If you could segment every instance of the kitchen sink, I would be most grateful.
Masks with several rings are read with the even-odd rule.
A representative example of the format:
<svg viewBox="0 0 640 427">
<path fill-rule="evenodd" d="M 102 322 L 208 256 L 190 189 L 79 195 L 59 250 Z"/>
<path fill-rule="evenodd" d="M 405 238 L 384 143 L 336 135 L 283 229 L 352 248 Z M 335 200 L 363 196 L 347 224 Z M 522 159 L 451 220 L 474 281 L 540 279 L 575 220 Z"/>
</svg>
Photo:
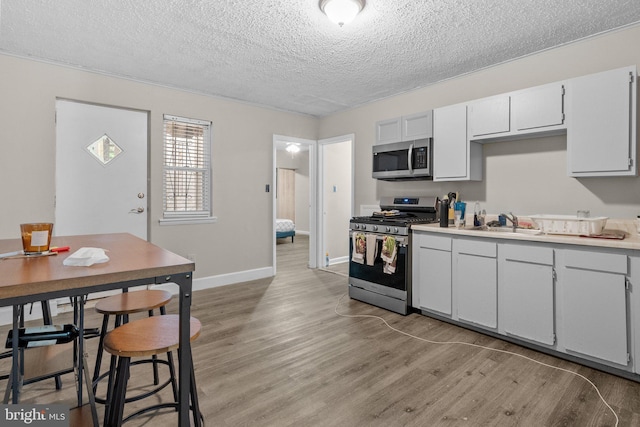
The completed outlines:
<svg viewBox="0 0 640 427">
<path fill-rule="evenodd" d="M 542 234 L 540 230 L 536 229 L 516 228 L 515 230 L 511 227 L 505 226 L 507 227 L 483 227 L 478 229 L 482 231 L 487 231 L 501 233 L 507 233 L 522 234 L 533 235 Z"/>
</svg>

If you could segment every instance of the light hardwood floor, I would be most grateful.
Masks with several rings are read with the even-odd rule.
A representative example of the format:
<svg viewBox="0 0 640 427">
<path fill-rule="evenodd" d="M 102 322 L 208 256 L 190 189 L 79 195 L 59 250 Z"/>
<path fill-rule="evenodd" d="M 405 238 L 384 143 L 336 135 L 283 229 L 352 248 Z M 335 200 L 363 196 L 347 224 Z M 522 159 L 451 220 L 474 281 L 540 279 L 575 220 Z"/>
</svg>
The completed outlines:
<svg viewBox="0 0 640 427">
<path fill-rule="evenodd" d="M 277 275 L 272 278 L 196 292 L 193 299 L 193 314 L 202 321 L 203 331 L 193 348 L 201 408 L 208 426 L 614 426 L 615 416 L 603 405 L 594 389 L 583 379 L 506 354 L 469 346 L 429 344 L 391 330 L 379 319 L 340 317 L 336 313 L 380 316 L 394 327 L 411 334 L 436 341 L 461 341 L 519 353 L 549 364 L 580 373 L 595 383 L 620 418 L 620 426 L 640 426 L 640 384 L 520 347 L 417 314 L 401 316 L 345 297 L 348 280 L 343 275 L 306 268 L 308 238 L 297 235 L 294 243 L 287 239 L 278 242 Z M 64 376 L 65 389 L 56 393 L 50 381 L 25 386 L 24 402 L 63 401 L 74 393 L 71 376 Z M 126 425 L 176 426 L 175 413 L 164 413 L 134 420 Z M 149 376 L 148 372 L 133 371 L 132 382 Z M 100 318 L 89 313 L 87 323 L 98 326 Z M 334 271 L 346 273 L 347 264 L 329 267 Z M 98 340 L 89 340 L 89 351 L 93 353 Z"/>
</svg>

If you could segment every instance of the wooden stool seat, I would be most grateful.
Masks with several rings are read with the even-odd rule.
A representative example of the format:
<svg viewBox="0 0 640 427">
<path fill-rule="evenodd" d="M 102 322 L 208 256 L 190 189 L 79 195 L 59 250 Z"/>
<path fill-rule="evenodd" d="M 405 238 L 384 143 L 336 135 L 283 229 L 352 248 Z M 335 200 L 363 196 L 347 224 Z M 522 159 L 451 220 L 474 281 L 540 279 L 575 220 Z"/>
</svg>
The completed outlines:
<svg viewBox="0 0 640 427">
<path fill-rule="evenodd" d="M 97 302 L 94 308 L 99 313 L 103 315 L 103 319 L 100 334 L 100 338 L 92 380 L 94 393 L 96 402 L 101 403 L 106 403 L 104 398 L 98 396 L 98 385 L 108 374 L 108 372 L 101 373 L 104 342 L 108 329 L 109 320 L 112 315 L 115 318 L 114 323 L 114 328 L 118 328 L 121 324 L 129 322 L 129 315 L 137 313 L 148 312 L 149 317 L 154 315 L 154 310 L 158 309 L 161 315 L 166 315 L 166 305 L 172 300 L 172 294 L 164 290 L 145 290 L 126 292 L 107 297 Z M 156 355 L 153 356 L 153 370 L 154 374 L 153 381 L 153 385 L 160 385 L 160 379 L 158 365 L 162 363 L 166 363 L 173 364 L 172 357 L 168 352 L 167 357 L 167 362 L 162 362 L 157 359 Z M 112 358 L 111 365 L 109 370 L 113 369 L 115 362 L 115 358 Z M 138 364 L 143 363 L 147 362 L 138 362 Z"/>
<path fill-rule="evenodd" d="M 104 349 L 112 355 L 120 357 L 149 357 L 174 350 L 179 347 L 179 315 L 164 315 L 145 318 L 122 325 L 107 334 L 104 341 Z M 190 341 L 194 341 L 201 334 L 201 324 L 198 319 L 190 317 Z"/>
<path fill-rule="evenodd" d="M 109 373 L 109 383 L 107 395 L 104 426 L 118 426 L 130 419 L 147 412 L 165 408 L 178 409 L 178 396 L 175 390 L 176 380 L 172 359 L 170 359 L 170 380 L 174 387 L 174 401 L 156 404 L 139 410 L 124 418 L 124 407 L 127 402 L 137 400 L 144 397 L 126 398 L 127 386 L 130 374 L 130 367 L 137 362 L 132 362 L 131 358 L 148 358 L 164 353 L 170 354 L 179 347 L 179 332 L 180 320 L 179 315 L 163 315 L 139 319 L 120 326 L 108 333 L 105 337 L 103 345 L 105 350 L 118 360 L 117 367 L 113 363 Z M 191 386 L 189 392 L 194 425 L 198 427 L 203 426 L 203 418 L 199 408 L 193 363 L 190 359 L 190 368 Z M 190 321 L 190 342 L 198 338 L 201 332 L 201 321 L 191 316 Z M 157 389 L 145 395 L 147 397 L 161 389 Z"/>
<path fill-rule="evenodd" d="M 95 310 L 104 315 L 122 315 L 148 311 L 162 307 L 169 303 L 172 298 L 172 293 L 162 290 L 141 290 L 139 291 L 123 292 L 123 293 L 104 298 L 96 303 Z"/>
</svg>

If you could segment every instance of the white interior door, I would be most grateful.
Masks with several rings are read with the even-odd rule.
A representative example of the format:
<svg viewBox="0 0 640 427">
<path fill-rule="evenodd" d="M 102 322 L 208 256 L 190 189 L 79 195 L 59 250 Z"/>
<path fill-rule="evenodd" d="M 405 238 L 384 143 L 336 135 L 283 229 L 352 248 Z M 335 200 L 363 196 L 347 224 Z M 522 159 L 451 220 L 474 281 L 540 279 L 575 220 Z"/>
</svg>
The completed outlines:
<svg viewBox="0 0 640 427">
<path fill-rule="evenodd" d="M 127 232 L 147 240 L 147 182 L 148 116 L 146 112 L 101 106 L 58 99 L 56 103 L 56 199 L 54 235 L 70 235 Z"/>
</svg>

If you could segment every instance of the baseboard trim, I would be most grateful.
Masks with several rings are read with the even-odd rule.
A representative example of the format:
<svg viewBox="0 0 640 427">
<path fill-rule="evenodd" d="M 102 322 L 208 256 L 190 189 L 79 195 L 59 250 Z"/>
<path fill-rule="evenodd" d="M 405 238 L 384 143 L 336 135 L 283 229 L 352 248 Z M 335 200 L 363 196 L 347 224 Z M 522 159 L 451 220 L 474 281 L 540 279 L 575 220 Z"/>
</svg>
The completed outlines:
<svg viewBox="0 0 640 427">
<path fill-rule="evenodd" d="M 274 271 L 273 267 L 265 267 L 263 268 L 243 271 L 195 279 L 193 280 L 192 291 L 204 290 L 229 285 L 266 278 L 274 276 Z M 155 289 L 163 289 L 171 292 L 174 294 L 178 294 L 178 289 L 177 285 L 170 283 L 152 286 Z"/>
<path fill-rule="evenodd" d="M 192 291 L 196 291 L 208 289 L 271 277 L 274 276 L 274 267 L 265 267 L 262 268 L 231 273 L 194 279 L 192 286 Z M 7 325 L 13 323 L 13 308 L 10 306 L 6 307 L 0 307 L 0 325 Z M 157 289 L 163 289 L 168 291 L 177 296 L 179 289 L 177 285 L 172 283 L 165 284 L 150 286 L 150 288 Z M 42 314 L 40 304 L 34 304 L 33 313 L 26 315 L 26 320 L 30 320 L 42 318 Z M 58 309 L 56 304 L 51 304 L 52 318 L 58 314 Z"/>
</svg>

